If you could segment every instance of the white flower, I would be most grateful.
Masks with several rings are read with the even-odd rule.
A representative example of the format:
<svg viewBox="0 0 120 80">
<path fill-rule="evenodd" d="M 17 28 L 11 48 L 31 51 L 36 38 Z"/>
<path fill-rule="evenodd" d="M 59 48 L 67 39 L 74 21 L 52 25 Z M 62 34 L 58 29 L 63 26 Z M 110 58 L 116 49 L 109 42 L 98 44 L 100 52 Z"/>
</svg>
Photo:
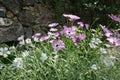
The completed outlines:
<svg viewBox="0 0 120 80">
<path fill-rule="evenodd" d="M 110 46 L 110 44 L 104 44 L 108 49 Z"/>
<path fill-rule="evenodd" d="M 2 47 L 4 48 L 0 48 L 0 55 L 4 57 L 5 58 L 7 58 L 10 53 L 11 55 L 11 53 L 7 47 Z"/>
<path fill-rule="evenodd" d="M 5 50 L 2 48 L 0 48 L 0 51 L 3 52 Z"/>
<path fill-rule="evenodd" d="M 113 59 L 117 59 L 115 56 L 111 55 L 110 54 L 110 58 Z"/>
<path fill-rule="evenodd" d="M 6 51 L 9 49 L 6 47 L 3 48 L 5 52 Z"/>
<path fill-rule="evenodd" d="M 31 44 L 32 42 L 30 38 L 28 38 L 24 41 L 28 44 Z"/>
<path fill-rule="evenodd" d="M 55 28 L 50 28 L 50 31 L 54 31 L 52 32 L 59 30 Z"/>
<path fill-rule="evenodd" d="M 102 41 L 98 38 L 92 38 L 91 41 L 92 42 L 96 44 L 102 43 Z"/>
<path fill-rule="evenodd" d="M 55 55 L 59 52 L 55 51 L 51 53 L 54 54 L 55 54 Z"/>
<path fill-rule="evenodd" d="M 22 58 L 15 58 L 13 62 L 13 65 L 14 67 L 22 69 L 23 67 L 23 62 Z"/>
<path fill-rule="evenodd" d="M 47 58 L 48 58 L 46 54 L 44 53 L 42 53 L 40 59 L 43 63 Z"/>
<path fill-rule="evenodd" d="M 8 54 L 8 55 L 12 53 L 9 51 L 7 51 L 6 54 Z"/>
<path fill-rule="evenodd" d="M 105 54 L 107 54 L 107 50 L 104 48 L 100 48 L 100 52 L 101 52 Z"/>
<path fill-rule="evenodd" d="M 5 66 L 3 64 L 0 64 L 0 69 L 1 69 Z"/>
<path fill-rule="evenodd" d="M 7 54 L 3 54 L 3 57 L 6 58 L 9 56 Z"/>
<path fill-rule="evenodd" d="M 56 59 L 60 56 L 56 55 L 55 54 L 54 59 Z"/>
<path fill-rule="evenodd" d="M 13 46 L 9 48 L 10 53 L 11 52 L 15 52 L 15 46 Z"/>
<path fill-rule="evenodd" d="M 50 36 L 53 36 L 55 34 L 51 32 L 46 33 Z"/>
<path fill-rule="evenodd" d="M 113 59 L 107 56 L 108 57 L 104 57 L 103 60 L 103 62 L 107 67 L 114 66 L 114 64 Z"/>
<path fill-rule="evenodd" d="M 24 35 L 20 35 L 22 36 L 18 37 L 18 41 L 24 40 Z"/>
<path fill-rule="evenodd" d="M 98 38 L 92 38 L 89 44 L 91 48 L 97 48 L 98 46 L 97 45 L 103 42 Z"/>
<path fill-rule="evenodd" d="M 12 46 L 8 49 L 12 50 L 15 50 L 15 46 Z"/>
<path fill-rule="evenodd" d="M 25 50 L 26 51 L 22 52 L 22 56 L 25 57 L 29 55 L 29 51 Z"/>
<path fill-rule="evenodd" d="M 92 36 L 96 35 L 92 33 Z"/>
<path fill-rule="evenodd" d="M 25 45 L 25 41 L 23 40 L 22 40 L 18 43 L 21 45 Z"/>
<path fill-rule="evenodd" d="M 94 32 L 98 32 L 94 29 L 91 29 L 93 33 Z"/>
<path fill-rule="evenodd" d="M 55 40 L 49 40 L 50 44 L 51 43 Z"/>
<path fill-rule="evenodd" d="M 35 42 L 39 42 L 39 38 L 38 37 L 34 37 L 33 39 Z"/>
<path fill-rule="evenodd" d="M 97 68 L 96 64 L 94 64 L 90 67 L 92 68 L 90 69 L 97 70 Z"/>
<path fill-rule="evenodd" d="M 1 57 L 3 54 L 1 51 L 0 53 Z"/>
<path fill-rule="evenodd" d="M 92 48 L 97 48 L 98 46 L 97 45 L 93 43 L 89 43 L 89 46 Z"/>
</svg>

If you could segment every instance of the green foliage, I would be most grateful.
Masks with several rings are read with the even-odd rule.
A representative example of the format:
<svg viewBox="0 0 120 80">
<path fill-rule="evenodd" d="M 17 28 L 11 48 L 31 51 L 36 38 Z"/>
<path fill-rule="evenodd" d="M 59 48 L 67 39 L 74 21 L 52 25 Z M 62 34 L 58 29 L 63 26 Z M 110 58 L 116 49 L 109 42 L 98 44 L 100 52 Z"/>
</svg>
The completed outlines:
<svg viewBox="0 0 120 80">
<path fill-rule="evenodd" d="M 62 30 L 61 34 L 64 34 L 56 38 L 51 38 L 54 36 L 49 34 L 50 38 L 49 39 L 45 39 L 45 41 L 38 41 L 42 39 L 41 38 L 39 33 L 36 33 L 36 35 L 33 35 L 33 40 L 29 39 L 30 38 L 24 39 L 24 38 L 23 34 L 19 39 L 19 44 L 16 46 L 9 47 L 9 46 L 4 45 L 0 47 L 0 79 L 3 80 L 119 80 L 120 64 L 120 55 L 119 48 L 117 45 L 120 45 L 120 43 L 119 42 L 115 47 L 116 42 L 112 43 L 111 42 L 112 46 L 108 44 L 108 40 L 106 43 L 106 41 L 105 31 L 103 32 L 99 25 L 96 29 L 92 29 L 91 26 L 88 28 L 82 27 L 81 25 L 77 25 L 77 27 L 71 20 L 71 24 L 67 24 L 69 25 L 70 32 L 69 30 L 68 33 L 69 37 L 65 35 L 64 33 L 68 30 L 68 29 L 63 32 Z M 56 39 L 62 40 L 65 45 L 65 47 L 60 50 L 55 49 L 51 44 L 52 44 L 54 40 L 58 40 Z M 76 41 L 77 44 L 79 45 L 75 45 L 75 43 L 72 39 L 79 34 L 86 34 L 86 38 L 84 40 Z M 70 34 L 73 30 L 71 30 L 70 26 L 74 28 L 76 31 L 76 33 L 71 39 L 69 33 Z M 109 36 L 113 38 L 113 36 L 116 38 L 117 42 L 119 39 L 118 35 L 115 37 L 114 35 Z M 55 43 L 57 48 L 59 48 L 62 43 L 58 44 L 59 43 Z M 104 28 L 108 31 L 110 30 L 105 27 Z M 71 15 L 74 16 L 75 18 L 75 15 Z M 94 20 L 93 25 L 95 22 Z"/>
<path fill-rule="evenodd" d="M 69 50 L 67 49 L 61 52 L 56 52 L 51 49 L 51 45 L 48 44 L 50 43 L 37 43 L 36 46 L 38 46 L 32 49 L 27 57 L 23 58 L 24 62 L 24 68 L 22 69 L 15 69 L 8 65 L 7 67 L 7 65 L 3 68 L 0 71 L 0 79 L 3 80 L 24 80 L 103 80 L 107 79 L 110 80 L 118 80 L 120 75 L 119 73 L 120 69 L 119 64 L 117 63 L 113 66 L 106 67 L 104 64 L 102 66 L 101 60 L 101 56 L 106 56 L 101 54 L 96 54 L 98 53 L 97 51 L 89 50 L 84 46 L 80 46 L 79 48 L 71 47 L 74 45 L 72 44 L 70 39 L 63 38 L 63 40 L 67 43 L 65 44 L 70 44 L 72 45 L 68 45 Z M 48 57 L 43 63 L 40 59 L 42 53 L 45 53 Z M 92 69 L 91 66 L 94 64 L 98 65 L 97 66 L 97 70 Z M 56 55 L 58 55 L 58 58 L 55 58 Z M 21 56 L 21 54 L 18 54 L 16 55 Z M 15 53 L 19 53 L 19 51 L 18 51 Z"/>
<path fill-rule="evenodd" d="M 120 14 L 120 9 L 119 0 L 43 0 L 43 2 L 46 6 L 53 11 L 54 14 L 55 12 L 55 20 L 58 19 L 56 20 L 60 22 L 64 22 L 64 21 L 63 17 L 60 16 L 64 13 L 70 13 L 75 14 L 81 17 L 82 21 L 86 22 L 87 23 L 92 24 L 92 23 L 96 18 L 100 18 L 99 19 L 94 25 L 95 26 L 98 24 L 105 24 L 107 25 L 111 23 L 111 21 L 107 16 L 107 14 L 112 14 L 110 13 L 118 15 Z"/>
<path fill-rule="evenodd" d="M 58 51 L 53 50 L 49 41 L 43 42 L 36 42 L 29 44 L 25 44 L 25 45 L 21 47 L 17 46 L 15 50 L 16 50 L 14 55 L 18 58 L 20 58 L 21 57 L 23 61 L 23 68 L 13 68 L 15 67 L 10 64 L 14 63 L 12 59 L 11 62 L 13 63 L 5 64 L 4 67 L 0 68 L 0 79 L 3 80 L 107 80 L 105 79 L 112 80 L 119 80 L 120 73 L 119 75 L 120 69 L 120 62 L 119 64 L 120 58 L 115 55 L 117 54 L 118 56 L 120 55 L 119 53 L 115 53 L 113 51 L 115 58 L 116 56 L 114 63 L 114 65 L 111 65 L 111 60 L 109 65 L 109 60 L 107 63 L 103 63 L 103 60 L 111 55 L 112 57 L 111 53 L 104 54 L 98 50 L 100 48 L 105 46 L 102 46 L 106 43 L 102 42 L 101 44 L 98 44 L 98 48 L 97 48 L 95 49 L 91 48 L 89 45 L 90 42 L 92 37 L 97 38 L 101 38 L 99 34 L 99 32 L 101 32 L 100 28 L 97 28 L 96 30 L 97 32 L 92 36 L 89 34 L 93 33 L 92 30 L 87 31 L 83 30 L 84 34 L 86 31 L 87 37 L 88 38 L 84 41 L 80 42 L 80 46 L 78 47 L 74 46 L 74 44 L 72 40 L 63 36 L 62 37 L 63 42 L 64 40 L 65 45 L 65 49 L 61 51 L 57 52 Z M 29 51 L 29 55 L 25 57 L 22 56 L 24 50 L 25 50 Z M 44 55 L 42 59 L 42 54 L 46 54 L 46 56 Z M 96 66 L 92 68 L 93 65 L 97 65 Z M 111 48 L 105 48 L 106 50 Z M 1 63 L 0 61 L 0 65 L 1 67 Z M 78 29 L 81 30 L 83 29 Z M 44 59 L 43 61 L 41 60 Z"/>
</svg>

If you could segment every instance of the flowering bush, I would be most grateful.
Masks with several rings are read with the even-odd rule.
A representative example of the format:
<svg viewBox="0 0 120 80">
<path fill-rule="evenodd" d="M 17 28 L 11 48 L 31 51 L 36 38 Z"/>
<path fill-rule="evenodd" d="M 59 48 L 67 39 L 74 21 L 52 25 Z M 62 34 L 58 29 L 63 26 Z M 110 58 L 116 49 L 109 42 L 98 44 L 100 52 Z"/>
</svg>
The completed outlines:
<svg viewBox="0 0 120 80">
<path fill-rule="evenodd" d="M 10 47 L 1 47 L 0 50 L 0 75 L 1 73 L 0 79 L 7 80 L 5 79 L 10 79 L 14 80 L 18 79 L 23 80 L 21 79 L 30 80 L 28 79 L 35 80 L 42 80 L 40 79 L 47 80 L 45 79 L 54 80 L 62 80 L 64 79 L 69 80 L 73 79 L 74 80 L 99 80 L 103 79 L 104 80 L 108 79 L 113 79 L 118 80 L 120 75 L 119 73 L 120 69 L 120 55 L 119 51 L 120 43 L 120 35 L 118 31 L 112 29 L 108 29 L 107 27 L 100 24 L 96 29 L 92 29 L 91 26 L 79 20 L 81 18 L 77 16 L 70 14 L 64 14 L 62 15 L 66 18 L 71 22 L 63 26 L 63 27 L 59 28 L 60 24 L 55 22 L 48 25 L 50 29 L 47 34 L 43 35 L 40 34 L 42 33 L 38 33 L 34 34 L 31 38 L 33 39 L 26 38 L 28 39 L 25 39 L 24 35 L 23 35 L 18 38 L 19 44 L 15 47 L 16 46 Z M 12 63 L 10 63 L 6 64 L 5 61 L 8 61 Z M 8 57 L 12 56 L 13 55 L 12 59 Z"/>
</svg>

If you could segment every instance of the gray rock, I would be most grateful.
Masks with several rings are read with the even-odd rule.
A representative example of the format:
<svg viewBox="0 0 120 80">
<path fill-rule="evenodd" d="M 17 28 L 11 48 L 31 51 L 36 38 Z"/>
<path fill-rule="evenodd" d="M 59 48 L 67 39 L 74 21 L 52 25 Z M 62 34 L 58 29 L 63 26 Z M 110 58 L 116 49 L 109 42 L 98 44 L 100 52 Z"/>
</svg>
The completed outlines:
<svg viewBox="0 0 120 80">
<path fill-rule="evenodd" d="M 0 16 L 0 26 L 5 26 L 3 27 L 8 26 L 9 26 L 13 23 L 11 19 L 5 18 L 1 18 Z"/>
<path fill-rule="evenodd" d="M 20 0 L 0 0 L 0 1 L 7 9 L 11 11 L 15 14 L 19 13 L 21 5 L 20 7 Z"/>
<path fill-rule="evenodd" d="M 25 6 L 33 6 L 35 4 L 35 0 L 22 0 L 22 5 Z"/>
<path fill-rule="evenodd" d="M 38 8 L 39 16 L 40 17 L 36 18 L 36 22 L 37 22 L 42 26 L 47 26 L 49 22 L 50 23 L 52 20 L 52 18 L 54 15 L 48 8 L 43 6 L 39 4 L 37 4 L 36 7 Z"/>
<path fill-rule="evenodd" d="M 36 3 L 42 3 L 42 0 L 35 0 Z"/>
<path fill-rule="evenodd" d="M 13 13 L 11 11 L 7 11 L 6 13 L 6 17 L 8 18 L 12 18 L 11 19 L 15 17 Z"/>
<path fill-rule="evenodd" d="M 15 17 L 13 20 L 13 24 L 8 27 L 0 27 L 0 43 L 4 42 L 15 41 L 16 41 L 18 37 L 24 34 L 24 31 L 22 26 Z"/>
<path fill-rule="evenodd" d="M 47 25 L 51 22 L 50 21 L 51 18 L 49 14 L 45 14 L 41 15 L 38 19 L 37 17 L 35 21 L 37 24 L 40 24 L 40 26 L 49 26 Z"/>
<path fill-rule="evenodd" d="M 34 22 L 35 19 L 33 15 L 32 15 L 30 11 L 21 11 L 18 16 L 19 21 L 25 26 L 31 26 L 35 24 L 35 20 Z"/>
<path fill-rule="evenodd" d="M 0 7 L 0 17 L 5 17 L 5 15 L 6 9 L 4 7 Z"/>
<path fill-rule="evenodd" d="M 23 28 L 24 30 L 24 34 L 26 38 L 31 38 L 31 37 L 33 33 L 33 31 L 31 27 L 25 27 Z"/>
<path fill-rule="evenodd" d="M 47 28 L 48 22 L 49 24 L 52 18 L 50 17 L 53 16 L 50 11 L 46 7 L 42 6 L 41 0 L 0 0 L 0 11 L 1 15 L 0 20 L 0 43 L 12 41 L 17 41 L 17 38 L 21 36 L 21 35 L 25 35 L 25 38 L 31 38 L 32 34 L 36 33 L 37 32 L 41 32 L 39 33 L 45 34 L 48 30 L 48 26 Z"/>
<path fill-rule="evenodd" d="M 47 26 L 40 26 L 39 24 L 37 25 L 32 26 L 33 33 L 39 33 L 40 32 L 42 34 L 46 34 L 48 30 Z"/>
<path fill-rule="evenodd" d="M 49 23 L 52 15 L 49 10 L 46 9 L 48 8 L 45 8 L 40 5 L 38 5 L 36 4 L 33 8 L 32 6 L 26 7 L 28 6 L 24 7 L 23 6 L 24 11 L 22 11 L 18 14 L 18 18 L 21 23 L 26 26 L 32 26 L 37 24 L 38 25 L 39 24 L 41 26 L 47 26 L 47 23 Z"/>
</svg>

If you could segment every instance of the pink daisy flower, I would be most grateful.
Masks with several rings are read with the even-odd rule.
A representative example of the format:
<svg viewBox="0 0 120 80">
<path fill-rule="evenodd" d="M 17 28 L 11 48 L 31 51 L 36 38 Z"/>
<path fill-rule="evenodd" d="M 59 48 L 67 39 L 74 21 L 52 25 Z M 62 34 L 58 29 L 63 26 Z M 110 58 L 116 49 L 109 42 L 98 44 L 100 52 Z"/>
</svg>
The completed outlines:
<svg viewBox="0 0 120 80">
<path fill-rule="evenodd" d="M 107 37 L 109 37 L 113 34 L 109 32 L 105 33 L 106 38 Z"/>
<path fill-rule="evenodd" d="M 80 41 L 80 37 L 78 36 L 74 36 L 72 39 L 74 43 L 78 43 Z"/>
<path fill-rule="evenodd" d="M 65 47 L 65 46 L 62 40 L 53 40 L 52 43 L 52 47 L 57 51 L 63 50 Z"/>
<path fill-rule="evenodd" d="M 41 33 L 36 33 L 31 37 L 33 38 L 41 36 Z"/>
<path fill-rule="evenodd" d="M 59 25 L 59 23 L 52 23 L 47 26 L 49 27 L 55 27 Z"/>
<path fill-rule="evenodd" d="M 116 43 L 117 38 L 115 37 L 108 37 L 107 39 L 110 43 L 114 44 L 115 41 Z"/>
<path fill-rule="evenodd" d="M 71 21 L 74 21 L 79 19 L 81 18 L 75 15 L 69 14 L 63 14 L 63 16 L 67 18 Z"/>
<path fill-rule="evenodd" d="M 115 46 L 120 46 L 120 40 L 118 40 L 115 42 Z"/>
<path fill-rule="evenodd" d="M 119 31 L 112 30 L 112 32 L 116 35 L 120 37 L 120 35 Z"/>
<path fill-rule="evenodd" d="M 110 37 L 113 33 L 104 26 L 100 24 L 100 26 L 105 33 L 105 36 Z"/>
<path fill-rule="evenodd" d="M 78 26 L 79 24 L 81 28 L 82 27 L 83 28 L 84 27 L 84 23 L 82 22 L 77 22 Z"/>
<path fill-rule="evenodd" d="M 111 14 L 108 15 L 108 16 L 115 21 L 120 22 L 120 18 L 115 15 Z"/>
<path fill-rule="evenodd" d="M 63 31 L 62 32 L 66 37 L 71 38 L 76 34 L 76 31 L 74 30 L 78 29 L 74 26 L 72 27 L 64 27 Z"/>
<path fill-rule="evenodd" d="M 85 24 L 85 29 L 89 30 L 87 29 L 89 29 L 89 24 Z"/>
<path fill-rule="evenodd" d="M 46 36 L 42 36 L 39 40 L 41 41 L 39 42 L 42 42 L 47 40 L 51 37 L 47 35 Z"/>
<path fill-rule="evenodd" d="M 86 37 L 86 35 L 85 34 L 81 34 L 79 35 L 80 39 L 80 40 L 84 40 Z"/>
<path fill-rule="evenodd" d="M 86 35 L 85 34 L 81 34 L 77 36 L 74 36 L 72 39 L 75 45 L 78 46 L 78 43 L 86 38 Z"/>
<path fill-rule="evenodd" d="M 110 30 L 109 30 L 104 26 L 100 24 L 100 26 L 105 33 L 110 32 Z"/>
<path fill-rule="evenodd" d="M 79 22 L 76 24 L 81 25 L 79 26 L 88 30 L 89 28 L 89 24 L 84 24 L 83 22 Z"/>
<path fill-rule="evenodd" d="M 58 39 L 60 36 L 60 32 L 56 32 L 52 34 L 54 35 L 50 36 L 54 39 Z"/>
</svg>

